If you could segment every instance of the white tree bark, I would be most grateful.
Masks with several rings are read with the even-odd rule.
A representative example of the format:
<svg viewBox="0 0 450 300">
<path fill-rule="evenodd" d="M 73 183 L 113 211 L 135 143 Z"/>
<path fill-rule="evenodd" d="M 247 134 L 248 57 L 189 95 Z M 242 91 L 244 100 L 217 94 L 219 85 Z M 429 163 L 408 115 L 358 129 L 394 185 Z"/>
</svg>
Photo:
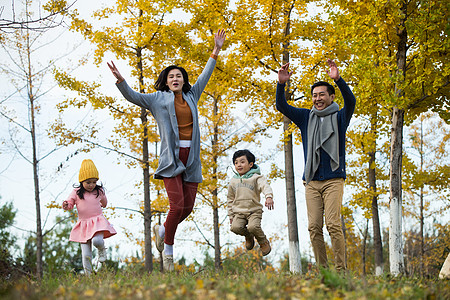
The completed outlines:
<svg viewBox="0 0 450 300">
<path fill-rule="evenodd" d="M 389 247 L 390 269 L 390 273 L 395 276 L 403 272 L 403 257 L 402 234 L 402 208 L 401 201 L 395 197 L 390 200 L 390 216 L 389 239 Z"/>
<path fill-rule="evenodd" d="M 404 110 L 394 105 L 392 113 L 390 169 L 390 219 L 389 242 L 390 270 L 391 274 L 395 276 L 404 272 L 402 241 L 402 185 L 402 146 L 403 140 Z M 403 84 L 406 74 L 407 39 L 406 20 L 408 15 L 407 6 L 407 1 L 401 1 L 401 11 L 403 15 L 397 28 L 397 34 L 398 38 L 396 58 L 398 71 L 397 74 L 401 76 L 401 80 L 395 86 L 395 92 L 400 104 L 404 95 Z"/>
<path fill-rule="evenodd" d="M 302 270 L 301 265 L 301 259 L 299 246 L 299 242 L 297 241 L 290 241 L 289 244 L 289 268 L 290 272 L 294 273 L 301 274 Z"/>
</svg>

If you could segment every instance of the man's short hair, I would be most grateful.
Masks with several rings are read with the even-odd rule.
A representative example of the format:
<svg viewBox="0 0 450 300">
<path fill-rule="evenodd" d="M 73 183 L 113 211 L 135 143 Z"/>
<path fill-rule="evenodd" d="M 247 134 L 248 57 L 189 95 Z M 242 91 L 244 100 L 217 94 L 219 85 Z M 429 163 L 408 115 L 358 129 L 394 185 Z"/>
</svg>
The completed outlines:
<svg viewBox="0 0 450 300">
<path fill-rule="evenodd" d="M 233 164 L 235 163 L 236 159 L 242 156 L 246 156 L 247 159 L 249 163 L 251 163 L 255 164 L 255 157 L 249 150 L 245 149 L 243 150 L 239 150 L 234 153 L 233 158 Z M 255 167 L 255 165 L 252 166 Z"/>
<path fill-rule="evenodd" d="M 323 81 L 319 81 L 315 83 L 311 86 L 311 94 L 313 94 L 314 87 L 315 88 L 319 86 L 325 86 L 327 87 L 327 91 L 329 95 L 331 95 L 335 94 L 335 90 L 334 86 L 333 86 L 327 82 Z"/>
</svg>

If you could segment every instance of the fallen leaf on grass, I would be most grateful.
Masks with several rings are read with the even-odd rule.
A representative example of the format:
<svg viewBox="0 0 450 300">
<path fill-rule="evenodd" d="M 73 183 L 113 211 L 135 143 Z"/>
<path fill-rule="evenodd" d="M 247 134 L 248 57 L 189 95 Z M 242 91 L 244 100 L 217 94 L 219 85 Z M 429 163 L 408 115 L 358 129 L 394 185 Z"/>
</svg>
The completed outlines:
<svg viewBox="0 0 450 300">
<path fill-rule="evenodd" d="M 95 290 L 91 289 L 89 289 L 84 292 L 84 296 L 91 297 L 95 295 Z"/>
</svg>

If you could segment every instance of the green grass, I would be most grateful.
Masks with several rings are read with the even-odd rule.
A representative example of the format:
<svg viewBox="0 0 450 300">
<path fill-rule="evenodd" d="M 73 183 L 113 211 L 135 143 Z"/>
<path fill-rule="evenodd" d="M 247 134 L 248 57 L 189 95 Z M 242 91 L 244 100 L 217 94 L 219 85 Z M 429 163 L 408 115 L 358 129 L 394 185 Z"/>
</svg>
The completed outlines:
<svg viewBox="0 0 450 300">
<path fill-rule="evenodd" d="M 450 299 L 450 285 L 448 280 L 407 278 L 378 277 L 369 276 L 365 277 L 341 274 L 328 270 L 323 270 L 302 275 L 264 271 L 258 272 L 218 272 L 208 269 L 196 273 L 187 271 L 165 274 L 157 272 L 150 274 L 137 270 L 101 270 L 97 274 L 89 276 L 77 275 L 71 273 L 59 275 L 46 275 L 40 283 L 24 277 L 14 282 L 4 280 L 0 281 L 0 299 L 145 299 L 298 299 Z"/>
</svg>

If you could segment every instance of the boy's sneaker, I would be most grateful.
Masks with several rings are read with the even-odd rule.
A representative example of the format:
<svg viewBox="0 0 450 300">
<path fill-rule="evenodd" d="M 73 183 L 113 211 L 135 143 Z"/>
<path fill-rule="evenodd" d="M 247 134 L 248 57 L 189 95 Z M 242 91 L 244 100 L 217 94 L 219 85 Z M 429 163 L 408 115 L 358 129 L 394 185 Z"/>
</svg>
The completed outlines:
<svg viewBox="0 0 450 300">
<path fill-rule="evenodd" d="M 106 251 L 106 247 L 102 247 L 104 248 L 98 248 L 98 261 L 102 263 L 106 261 L 107 257 Z"/>
<path fill-rule="evenodd" d="M 164 251 L 162 251 L 163 259 L 163 268 L 165 272 L 170 272 L 174 271 L 174 268 L 173 255 L 166 255 Z"/>
<path fill-rule="evenodd" d="M 245 245 L 247 250 L 252 250 L 254 247 L 255 243 L 254 236 L 253 234 L 248 234 L 250 235 L 245 236 Z"/>
<path fill-rule="evenodd" d="M 260 249 L 261 251 L 263 256 L 264 256 L 268 255 L 271 251 L 271 247 L 269 241 L 267 240 L 262 243 L 260 243 Z"/>
<path fill-rule="evenodd" d="M 159 234 L 159 229 L 160 225 L 156 224 L 155 224 L 153 228 L 153 232 L 155 236 L 155 243 L 156 247 L 159 252 L 163 252 L 164 248 L 164 238 L 162 238 Z"/>
</svg>

